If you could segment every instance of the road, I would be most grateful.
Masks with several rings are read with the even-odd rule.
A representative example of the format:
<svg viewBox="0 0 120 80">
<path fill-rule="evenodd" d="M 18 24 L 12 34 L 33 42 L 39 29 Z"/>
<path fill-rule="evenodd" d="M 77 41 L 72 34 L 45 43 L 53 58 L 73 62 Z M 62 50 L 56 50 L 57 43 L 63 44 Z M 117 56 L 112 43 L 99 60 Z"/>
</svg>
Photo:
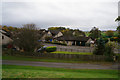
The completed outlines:
<svg viewBox="0 0 120 80">
<path fill-rule="evenodd" d="M 41 62 L 27 61 L 18 61 L 8 60 L 4 60 L 3 59 L 2 64 L 13 65 L 18 65 L 31 66 L 35 66 L 48 67 L 62 68 L 75 69 L 114 69 L 112 70 L 116 69 L 117 70 L 118 69 L 118 65 L 117 64 L 111 65 L 105 65 L 95 64 L 81 63 L 62 63 L 48 62 Z"/>
</svg>

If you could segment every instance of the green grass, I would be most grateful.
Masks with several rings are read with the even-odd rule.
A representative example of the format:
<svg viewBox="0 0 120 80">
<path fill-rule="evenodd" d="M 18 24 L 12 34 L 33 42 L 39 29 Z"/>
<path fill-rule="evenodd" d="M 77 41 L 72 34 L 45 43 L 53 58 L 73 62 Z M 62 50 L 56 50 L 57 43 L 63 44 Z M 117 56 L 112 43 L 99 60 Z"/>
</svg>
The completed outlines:
<svg viewBox="0 0 120 80">
<path fill-rule="evenodd" d="M 42 67 L 32 66 L 25 66 L 9 65 L 3 65 L 2 68 L 3 66 L 2 73 L 2 77 L 5 78 L 118 78 L 118 71 L 116 70 L 96 70 L 92 69 L 94 70 L 82 69 L 71 69 L 55 68 Z"/>
<path fill-rule="evenodd" d="M 50 53 L 54 53 L 67 54 L 74 54 L 87 55 L 93 55 L 93 53 L 83 52 L 72 52 L 60 51 L 54 51 L 56 52 L 52 52 Z"/>
<path fill-rule="evenodd" d="M 46 58 L 33 57 L 23 56 L 11 56 L 5 55 L 7 56 L 2 56 L 2 60 L 12 60 L 25 61 L 36 61 L 40 62 L 38 61 L 43 62 L 52 62 L 65 63 L 85 63 L 98 64 L 98 63 L 101 64 L 106 64 L 104 65 L 109 64 L 114 64 L 111 62 L 103 62 L 93 61 L 95 62 L 91 61 L 81 61 L 72 59 L 66 60 L 60 59 Z"/>
<path fill-rule="evenodd" d="M 35 61 L 48 62 L 56 62 L 69 63 L 87 63 L 89 61 L 83 61 L 71 60 L 73 59 L 69 60 L 65 60 L 59 59 L 45 58 L 32 57 L 20 56 L 2 56 L 2 60 L 13 60 L 26 61 Z"/>
<path fill-rule="evenodd" d="M 88 61 L 84 61 L 72 60 L 73 59 L 69 60 L 65 60 L 59 59 L 45 58 L 34 57 L 20 56 L 11 56 L 5 55 L 7 56 L 2 56 L 2 60 L 13 60 L 26 61 L 35 61 L 48 62 L 56 62 L 69 63 L 88 63 Z M 89 62 L 90 62 L 90 61 L 89 60 Z"/>
</svg>

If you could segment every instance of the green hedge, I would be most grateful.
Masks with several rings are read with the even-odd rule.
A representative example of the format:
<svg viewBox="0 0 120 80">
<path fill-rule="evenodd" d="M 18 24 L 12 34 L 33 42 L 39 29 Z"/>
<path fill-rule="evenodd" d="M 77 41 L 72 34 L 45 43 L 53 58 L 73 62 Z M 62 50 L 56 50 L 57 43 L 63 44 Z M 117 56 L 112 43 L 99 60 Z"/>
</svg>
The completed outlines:
<svg viewBox="0 0 120 80">
<path fill-rule="evenodd" d="M 55 46 L 49 46 L 51 47 L 47 47 L 46 50 L 48 52 L 52 52 L 56 51 L 57 47 Z"/>
<path fill-rule="evenodd" d="M 49 43 L 54 44 L 67 46 L 67 44 L 65 43 L 53 42 L 48 42 L 48 41 L 45 43 Z"/>
</svg>

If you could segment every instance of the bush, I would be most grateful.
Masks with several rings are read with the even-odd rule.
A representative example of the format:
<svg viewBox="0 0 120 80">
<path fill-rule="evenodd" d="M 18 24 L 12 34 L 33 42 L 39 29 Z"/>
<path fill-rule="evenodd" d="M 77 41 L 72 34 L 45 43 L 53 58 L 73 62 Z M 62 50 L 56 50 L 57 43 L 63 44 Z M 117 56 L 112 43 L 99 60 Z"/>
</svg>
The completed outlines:
<svg viewBox="0 0 120 80">
<path fill-rule="evenodd" d="M 113 61 L 113 58 L 114 54 L 113 50 L 111 46 L 107 46 L 106 44 L 105 49 L 104 55 L 107 56 L 107 59 L 105 60 L 109 61 Z"/>
<path fill-rule="evenodd" d="M 2 45 L 2 48 L 7 48 L 7 45 Z"/>
<path fill-rule="evenodd" d="M 115 56 L 114 52 L 115 44 L 116 43 L 112 42 L 109 41 L 105 46 L 105 50 L 104 55 L 107 56 L 107 61 L 113 61 L 115 59 L 113 57 Z"/>
<path fill-rule="evenodd" d="M 14 50 L 13 49 L 9 49 L 5 48 L 7 49 L 3 49 L 2 52 L 3 55 L 14 55 Z"/>
<path fill-rule="evenodd" d="M 56 49 L 56 46 L 49 46 L 51 47 L 47 47 L 46 50 L 48 52 L 52 52 L 56 51 L 57 47 Z"/>
<path fill-rule="evenodd" d="M 115 44 L 114 42 L 108 42 L 105 46 L 105 50 L 104 55 L 109 56 L 114 56 L 114 52 Z"/>
<path fill-rule="evenodd" d="M 108 42 L 108 38 L 103 38 L 103 39 L 105 42 L 106 44 Z"/>
<path fill-rule="evenodd" d="M 90 43 L 86 43 L 85 46 L 89 46 L 90 48 Z"/>
<path fill-rule="evenodd" d="M 49 41 L 53 38 L 51 37 L 45 37 L 46 42 L 47 41 Z"/>
</svg>

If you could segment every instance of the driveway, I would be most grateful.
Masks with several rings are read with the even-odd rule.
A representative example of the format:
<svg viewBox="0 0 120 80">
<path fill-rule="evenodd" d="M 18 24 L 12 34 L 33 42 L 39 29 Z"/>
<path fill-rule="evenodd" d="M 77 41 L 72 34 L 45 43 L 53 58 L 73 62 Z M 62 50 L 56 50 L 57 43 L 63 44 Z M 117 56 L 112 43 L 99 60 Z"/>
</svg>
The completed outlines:
<svg viewBox="0 0 120 80">
<path fill-rule="evenodd" d="M 80 64 L 76 63 L 62 63 L 48 62 L 41 62 L 27 61 L 18 61 L 8 60 L 4 60 L 3 59 L 2 64 L 13 65 L 18 65 L 31 66 L 35 66 L 48 67 L 62 68 L 76 69 L 116 69 L 117 70 L 118 69 L 118 65 L 117 64 L 111 65 L 105 65 L 95 64 L 81 63 L 82 64 L 78 63 Z"/>
<path fill-rule="evenodd" d="M 57 51 L 62 51 L 75 52 L 92 52 L 93 50 L 93 48 L 84 46 L 68 46 L 58 45 L 54 44 L 44 43 L 45 46 L 56 46 L 57 47 Z"/>
</svg>

